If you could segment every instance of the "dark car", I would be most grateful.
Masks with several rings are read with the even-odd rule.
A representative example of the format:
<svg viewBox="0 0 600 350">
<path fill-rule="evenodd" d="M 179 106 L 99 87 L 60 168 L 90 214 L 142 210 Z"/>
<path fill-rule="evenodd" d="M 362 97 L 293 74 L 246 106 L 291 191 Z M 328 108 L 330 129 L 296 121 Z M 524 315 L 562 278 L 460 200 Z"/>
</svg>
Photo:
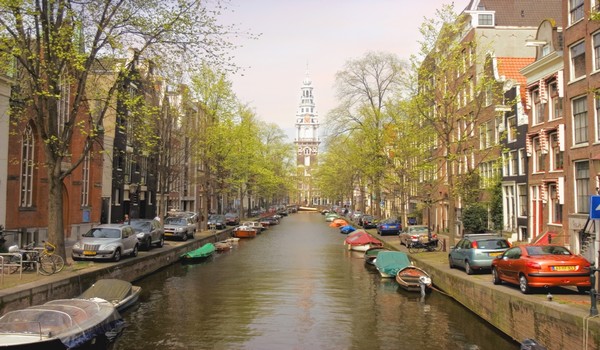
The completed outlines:
<svg viewBox="0 0 600 350">
<path fill-rule="evenodd" d="M 377 222 L 374 216 L 370 215 L 363 215 L 359 220 L 359 225 L 364 228 L 366 229 L 371 228 L 376 228 L 377 226 Z"/>
<path fill-rule="evenodd" d="M 210 214 L 207 224 L 209 228 L 215 227 L 213 228 L 217 229 L 225 229 L 227 224 L 226 225 L 226 220 L 225 215 L 212 214 L 211 216 Z"/>
<path fill-rule="evenodd" d="M 491 269 L 491 264 L 493 259 L 499 256 L 511 246 L 507 239 L 497 235 L 491 234 L 467 234 L 454 246 L 450 248 L 448 257 L 449 267 L 453 268 L 458 266 L 464 268 L 466 273 L 470 275 L 477 270 Z"/>
<path fill-rule="evenodd" d="M 161 248 L 164 244 L 164 230 L 159 220 L 153 219 L 131 219 L 130 224 L 136 232 L 138 240 L 140 245 L 140 249 L 150 250 L 153 245 Z"/>
<path fill-rule="evenodd" d="M 225 219 L 226 225 L 234 226 L 239 225 L 240 221 L 238 214 L 234 213 L 228 213 L 226 214 L 225 215 Z"/>
<path fill-rule="evenodd" d="M 396 218 L 390 218 L 379 222 L 376 227 L 377 229 L 377 233 L 380 235 L 395 235 L 399 234 L 399 233 L 402 228 L 400 220 Z"/>
</svg>

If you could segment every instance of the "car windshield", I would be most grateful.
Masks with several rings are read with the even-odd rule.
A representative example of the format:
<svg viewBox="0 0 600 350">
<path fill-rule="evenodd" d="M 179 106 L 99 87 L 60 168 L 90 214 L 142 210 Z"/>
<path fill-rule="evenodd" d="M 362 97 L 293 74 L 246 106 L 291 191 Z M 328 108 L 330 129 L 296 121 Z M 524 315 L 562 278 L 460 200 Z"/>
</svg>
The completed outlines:
<svg viewBox="0 0 600 350">
<path fill-rule="evenodd" d="M 509 244 L 506 240 L 490 239 L 488 240 L 477 240 L 477 247 L 481 249 L 502 249 L 509 248 Z"/>
<path fill-rule="evenodd" d="M 139 231 L 150 231 L 152 226 L 150 222 L 144 221 L 132 221 L 131 224 L 131 226 L 135 229 Z"/>
<path fill-rule="evenodd" d="M 412 233 L 428 233 L 428 231 L 427 227 L 409 227 L 409 231 Z"/>
<path fill-rule="evenodd" d="M 560 246 L 530 246 L 526 248 L 528 255 L 532 256 L 547 255 L 571 255 L 570 251 L 564 247 Z"/>
<path fill-rule="evenodd" d="M 120 230 L 115 228 L 94 228 L 86 233 L 81 237 L 105 238 L 120 238 L 121 234 L 120 235 Z"/>
<path fill-rule="evenodd" d="M 187 223 L 185 219 L 181 218 L 168 218 L 164 220 L 166 224 L 177 225 L 186 225 Z"/>
</svg>

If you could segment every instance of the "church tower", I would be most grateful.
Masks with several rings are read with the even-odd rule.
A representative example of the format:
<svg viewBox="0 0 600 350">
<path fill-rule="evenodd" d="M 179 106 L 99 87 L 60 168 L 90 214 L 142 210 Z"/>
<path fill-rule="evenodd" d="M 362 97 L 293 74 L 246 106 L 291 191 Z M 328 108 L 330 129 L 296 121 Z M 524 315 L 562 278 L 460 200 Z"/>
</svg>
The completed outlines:
<svg viewBox="0 0 600 350">
<path fill-rule="evenodd" d="M 296 115 L 296 135 L 294 143 L 297 147 L 298 189 L 298 196 L 297 200 L 300 205 L 307 205 L 311 206 L 321 204 L 320 195 L 311 180 L 311 172 L 317 165 L 317 158 L 320 141 L 318 135 L 319 127 L 318 114 L 316 110 L 314 99 L 312 82 L 310 79 L 307 71 L 301 87 L 301 94 L 300 103 Z"/>
</svg>

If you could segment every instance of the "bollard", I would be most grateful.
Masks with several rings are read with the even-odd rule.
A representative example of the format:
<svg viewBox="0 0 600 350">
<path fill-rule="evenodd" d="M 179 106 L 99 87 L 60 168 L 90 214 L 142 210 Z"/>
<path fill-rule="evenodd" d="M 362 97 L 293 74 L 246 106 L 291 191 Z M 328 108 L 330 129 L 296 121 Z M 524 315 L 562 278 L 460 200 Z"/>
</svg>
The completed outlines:
<svg viewBox="0 0 600 350">
<path fill-rule="evenodd" d="M 596 297 L 597 299 L 597 292 L 595 288 L 596 280 L 595 273 L 600 270 L 600 269 L 595 268 L 594 266 L 590 266 L 590 280 L 591 286 L 590 293 L 591 303 L 590 312 L 590 316 L 594 316 L 598 315 L 597 302 Z"/>
</svg>

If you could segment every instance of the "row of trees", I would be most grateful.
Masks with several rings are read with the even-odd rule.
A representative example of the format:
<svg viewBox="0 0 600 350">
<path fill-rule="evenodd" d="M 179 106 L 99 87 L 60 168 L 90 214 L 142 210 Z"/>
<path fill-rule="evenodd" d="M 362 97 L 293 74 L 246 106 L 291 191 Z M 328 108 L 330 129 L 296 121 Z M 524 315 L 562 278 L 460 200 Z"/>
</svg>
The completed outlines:
<svg viewBox="0 0 600 350">
<path fill-rule="evenodd" d="M 135 118 L 144 131 L 159 130 L 158 134 L 138 132 L 139 142 L 147 147 L 145 152 L 157 152 L 162 180 L 161 191 L 167 192 L 175 177 L 168 173 L 177 160 L 170 158 L 174 153 L 168 137 L 171 123 L 182 125 L 190 155 L 205 163 L 219 183 L 219 191 L 237 192 L 240 196 L 253 191 L 273 195 L 284 187 L 288 152 L 291 146 L 285 144 L 283 132 L 277 127 L 259 122 L 254 112 L 236 99 L 226 78 L 227 74 L 239 70 L 232 62 L 232 37 L 244 36 L 250 40 L 256 38 L 252 33 L 240 32 L 236 27 L 218 24 L 219 15 L 228 10 L 223 1 L 180 0 L 176 1 L 148 0 L 34 0 L 18 1 L 0 1 L 0 60 L 14 81 L 11 116 L 14 125 L 21 120 L 32 120 L 45 155 L 45 163 L 37 165 L 45 169 L 48 181 L 48 238 L 57 244 L 59 254 L 64 256 L 63 181 L 80 165 L 103 134 L 105 119 L 115 113 L 116 99 L 127 105 L 129 113 L 116 118 Z M 200 121 L 180 120 L 186 113 L 173 117 L 163 104 L 162 109 L 150 98 L 121 94 L 124 83 L 134 72 L 129 65 L 115 63 L 126 60 L 133 48 L 137 57 L 149 62 L 169 86 L 189 85 L 188 98 L 200 101 L 208 119 L 203 125 Z M 76 133 L 85 135 L 82 155 L 74 160 L 71 150 L 73 138 Z M 108 71 L 118 79 L 104 79 L 102 87 L 90 84 L 91 78 Z M 185 128 L 192 125 L 204 128 L 200 134 L 198 127 Z"/>
<path fill-rule="evenodd" d="M 368 53 L 362 57 L 348 62 L 342 71 L 338 72 L 336 79 L 340 104 L 328 117 L 329 129 L 335 131 L 326 137 L 328 150 L 318 172 L 319 186 L 325 195 L 339 200 L 351 197 L 356 187 L 361 191 L 362 205 L 367 194 L 374 204 L 371 209 L 375 215 L 380 215 L 379 203 L 385 195 L 401 205 L 394 214 L 406 219 L 409 201 L 419 202 L 422 207 L 446 205 L 451 244 L 455 236 L 457 207 L 464 208 L 481 201 L 479 163 L 499 158 L 501 149 L 497 144 L 485 149 L 479 149 L 479 124 L 489 113 L 490 99 L 496 103 L 502 100 L 502 91 L 490 71 L 485 48 L 478 44 L 476 38 L 463 40 L 468 27 L 468 16 L 455 14 L 453 6 L 447 5 L 438 10 L 434 18 L 425 20 L 420 29 L 422 36 L 419 53 L 406 62 L 391 54 L 382 52 Z"/>
</svg>

